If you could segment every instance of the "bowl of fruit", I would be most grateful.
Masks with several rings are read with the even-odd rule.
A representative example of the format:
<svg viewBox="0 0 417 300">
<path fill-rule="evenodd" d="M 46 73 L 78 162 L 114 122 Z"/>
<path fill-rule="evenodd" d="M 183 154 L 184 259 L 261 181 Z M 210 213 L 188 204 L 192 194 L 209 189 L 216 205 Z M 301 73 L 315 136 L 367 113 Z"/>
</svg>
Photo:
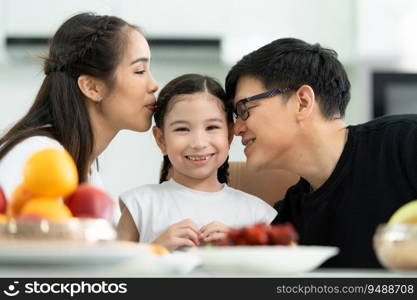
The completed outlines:
<svg viewBox="0 0 417 300">
<path fill-rule="evenodd" d="M 298 234 L 290 223 L 277 225 L 270 225 L 262 223 L 255 225 L 231 229 L 226 238 L 213 245 L 190 249 L 201 258 L 203 266 L 210 271 L 227 275 L 236 276 L 269 275 L 268 276 L 293 275 L 308 272 L 316 268 L 329 258 L 337 254 L 339 250 L 335 247 L 311 246 L 303 246 L 297 245 L 298 241 Z"/>
<path fill-rule="evenodd" d="M 385 268 L 395 271 L 409 271 L 413 272 L 417 271 L 417 200 L 414 200 L 400 207 L 392 216 L 386 224 L 382 224 L 377 227 L 373 240 L 375 252 L 378 259 Z"/>
<path fill-rule="evenodd" d="M 37 241 L 80 241 L 93 242 L 103 240 L 116 240 L 116 232 L 111 222 L 113 214 L 113 200 L 104 191 L 90 184 L 79 184 L 77 169 L 72 157 L 63 149 L 41 149 L 26 160 L 23 170 L 23 181 L 10 194 L 8 199 L 0 186 L 0 243 L 26 240 Z"/>
</svg>

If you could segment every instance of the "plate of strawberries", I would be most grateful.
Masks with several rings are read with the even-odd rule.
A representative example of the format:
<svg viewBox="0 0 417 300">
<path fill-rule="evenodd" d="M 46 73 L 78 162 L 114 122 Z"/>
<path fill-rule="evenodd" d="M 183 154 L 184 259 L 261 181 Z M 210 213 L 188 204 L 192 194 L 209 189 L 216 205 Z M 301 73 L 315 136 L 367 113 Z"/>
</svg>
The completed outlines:
<svg viewBox="0 0 417 300">
<path fill-rule="evenodd" d="M 209 245 L 191 250 L 199 256 L 205 269 L 214 274 L 240 276 L 262 275 L 275 276 L 282 276 L 302 274 L 313 270 L 318 267 L 325 261 L 338 253 L 338 247 L 314 246 L 298 246 L 298 234 L 290 223 L 275 225 L 270 225 L 262 223 L 245 227 L 231 229 L 226 237 L 215 244 Z"/>
</svg>

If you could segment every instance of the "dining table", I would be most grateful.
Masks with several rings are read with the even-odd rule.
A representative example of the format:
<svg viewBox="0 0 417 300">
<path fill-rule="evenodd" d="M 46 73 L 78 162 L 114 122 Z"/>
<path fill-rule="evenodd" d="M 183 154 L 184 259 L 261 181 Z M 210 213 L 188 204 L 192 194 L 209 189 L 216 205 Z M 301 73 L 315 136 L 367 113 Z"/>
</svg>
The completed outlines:
<svg viewBox="0 0 417 300">
<path fill-rule="evenodd" d="M 131 261 L 125 264 L 106 266 L 85 267 L 81 266 L 70 266 L 66 265 L 58 266 L 42 266 L 20 265 L 19 266 L 5 265 L 0 265 L 0 278 L 79 278 L 145 278 L 248 278 L 417 278 L 417 271 L 406 272 L 393 271 L 385 269 L 363 269 L 355 268 L 349 269 L 319 268 L 309 272 L 294 274 L 270 274 L 230 272 L 226 273 L 213 270 L 209 270 L 203 266 L 198 266 L 191 271 L 186 273 L 172 272 L 165 272 L 143 271 L 139 264 Z"/>
<path fill-rule="evenodd" d="M 417 271 L 406 272 L 394 271 L 383 268 L 377 269 L 366 269 L 356 268 L 346 269 L 314 268 L 305 272 L 296 272 L 284 273 L 278 268 L 276 272 L 270 269 L 265 273 L 261 267 L 252 273 L 250 269 L 241 270 L 236 266 L 230 269 L 206 265 L 202 261 L 194 260 L 192 253 L 171 253 L 165 256 L 157 257 L 146 255 L 137 258 L 131 257 L 118 261 L 121 256 L 108 256 L 108 262 L 90 257 L 92 261 L 84 263 L 82 251 L 79 256 L 65 256 L 66 260 L 58 253 L 50 253 L 46 256 L 21 256 L 26 262 L 16 260 L 17 256 L 9 255 L 10 261 L 0 259 L 0 286 L 5 294 L 18 291 L 23 294 L 28 292 L 28 287 L 36 286 L 50 293 L 51 288 L 62 288 L 61 294 L 69 293 L 63 288 L 68 287 L 86 286 L 119 288 L 120 292 L 113 295 L 116 300 L 128 291 L 132 295 L 153 295 L 154 299 L 170 297 L 174 295 L 182 295 L 182 299 L 199 293 L 204 289 L 207 298 L 214 298 L 222 295 L 225 299 L 237 296 L 264 299 L 275 299 L 278 293 L 282 299 L 295 293 L 312 296 L 322 294 L 324 290 L 335 296 L 339 295 L 334 291 L 343 291 L 353 297 L 358 296 L 377 297 L 394 289 L 395 296 L 414 296 L 417 290 Z M 79 297 L 89 299 L 90 295 L 83 292 Z M 38 296 L 42 299 L 42 291 Z M 22 251 L 23 255 L 28 251 Z"/>
</svg>

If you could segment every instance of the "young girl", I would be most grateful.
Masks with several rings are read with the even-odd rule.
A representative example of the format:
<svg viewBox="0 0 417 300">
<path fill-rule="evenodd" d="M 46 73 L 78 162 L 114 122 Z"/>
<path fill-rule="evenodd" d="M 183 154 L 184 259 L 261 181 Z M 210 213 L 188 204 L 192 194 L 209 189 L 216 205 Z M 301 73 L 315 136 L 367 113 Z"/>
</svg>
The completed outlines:
<svg viewBox="0 0 417 300">
<path fill-rule="evenodd" d="M 227 186 L 228 178 L 228 152 L 232 137 L 231 132 L 233 123 L 230 104 L 222 87 L 212 78 L 195 74 L 187 74 L 174 79 L 163 88 L 158 98 L 156 111 L 154 116 L 156 125 L 153 129 L 154 138 L 164 156 L 163 167 L 161 173 L 160 184 L 146 185 L 126 192 L 120 195 L 122 214 L 118 227 L 119 239 L 158 243 L 172 250 L 185 246 L 196 246 L 223 238 L 230 227 L 244 226 L 261 222 L 271 222 L 274 218 L 277 212 L 261 199 Z"/>
<path fill-rule="evenodd" d="M 32 107 L 0 140 L 0 185 L 9 199 L 16 187 L 22 180 L 23 166 L 28 157 L 37 151 L 46 148 L 66 148 L 76 162 L 80 181 L 86 181 L 101 186 L 101 180 L 93 163 L 120 130 L 127 129 L 142 132 L 150 129 L 154 105 L 156 101 L 154 94 L 158 87 L 150 71 L 150 50 L 146 40 L 137 27 L 115 16 L 101 16 L 88 13 L 83 13 L 74 16 L 62 24 L 50 41 L 49 54 L 45 59 L 44 68 L 45 77 Z"/>
</svg>

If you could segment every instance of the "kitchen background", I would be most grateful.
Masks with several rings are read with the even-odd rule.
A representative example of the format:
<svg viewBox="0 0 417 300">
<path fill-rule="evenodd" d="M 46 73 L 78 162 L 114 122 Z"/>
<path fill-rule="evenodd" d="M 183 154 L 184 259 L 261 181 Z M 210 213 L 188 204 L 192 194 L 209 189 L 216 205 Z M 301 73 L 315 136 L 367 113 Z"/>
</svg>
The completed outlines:
<svg viewBox="0 0 417 300">
<path fill-rule="evenodd" d="M 230 67 L 245 54 L 277 38 L 292 36 L 335 49 L 350 75 L 352 86 L 352 97 L 345 119 L 348 124 L 364 122 L 374 117 L 374 105 L 384 106 L 383 112 L 417 112 L 417 106 L 413 101 L 417 92 L 417 79 L 408 73 L 392 79 L 392 72 L 417 73 L 417 2 L 410 0 L 291 0 L 261 0 L 253 1 L 231 0 L 194 1 L 190 0 L 149 0 L 74 0 L 70 1 L 42 0 L 0 0 L 0 134 L 27 111 L 33 100 L 43 78 L 40 56 L 46 54 L 46 41 L 64 20 L 79 12 L 85 11 L 116 15 L 140 26 L 151 43 L 153 74 L 161 87 L 174 77 L 184 73 L 196 72 L 214 76 L 222 82 Z M 157 182 L 161 157 L 150 132 L 144 134 L 122 131 L 113 141 L 100 158 L 100 167 L 103 180 L 109 193 L 115 198 L 122 192 L 137 185 Z M 245 160 L 239 138 L 234 138 L 229 159 L 236 162 Z M 384 80 L 373 86 L 373 72 L 384 72 Z M 407 98 L 405 102 L 397 105 L 395 101 Z M 373 88 L 380 92 L 374 93 Z"/>
</svg>

